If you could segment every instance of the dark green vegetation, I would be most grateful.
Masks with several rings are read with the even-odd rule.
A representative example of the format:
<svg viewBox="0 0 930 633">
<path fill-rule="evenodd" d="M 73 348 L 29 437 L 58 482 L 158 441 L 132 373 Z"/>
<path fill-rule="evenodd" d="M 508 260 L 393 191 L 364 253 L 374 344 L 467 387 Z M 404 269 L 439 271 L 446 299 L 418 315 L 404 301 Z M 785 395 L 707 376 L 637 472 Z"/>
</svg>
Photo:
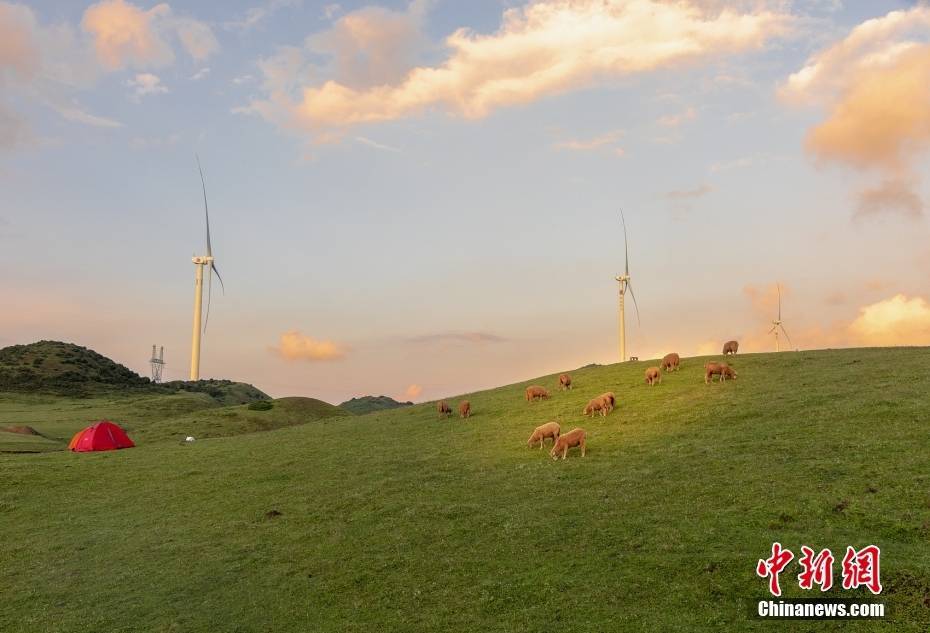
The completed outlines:
<svg viewBox="0 0 930 633">
<path fill-rule="evenodd" d="M 408 406 L 412 406 L 413 402 L 399 402 L 390 397 L 382 395 L 380 396 L 365 396 L 353 398 L 339 405 L 340 407 L 349 411 L 357 415 L 362 415 L 378 411 L 387 410 Z"/>
<path fill-rule="evenodd" d="M 0 349 L 0 391 L 12 391 L 53 392 L 76 396 L 81 396 L 91 391 L 106 387 L 126 390 L 147 388 L 151 383 L 131 370 L 91 350 L 77 345 L 55 341 L 41 341 L 26 345 L 16 345 Z"/>
<path fill-rule="evenodd" d="M 217 403 L 224 405 L 242 404 L 260 400 L 266 400 L 270 397 L 251 385 L 227 380 L 176 381 L 154 384 L 122 365 L 90 349 L 73 344 L 55 341 L 42 341 L 31 344 L 12 346 L 0 349 L 0 392 L 46 394 L 81 398 L 111 394 L 124 395 L 128 392 L 159 394 L 172 394 L 180 392 L 205 393 Z"/>
<path fill-rule="evenodd" d="M 467 396 L 475 410 L 472 419 L 438 420 L 432 403 L 354 417 L 333 417 L 279 430 L 178 444 L 173 433 L 160 434 L 158 412 L 141 410 L 147 401 L 85 403 L 88 417 L 102 417 L 106 406 L 138 410 L 137 449 L 91 454 L 0 455 L 0 593 L 0 630 L 7 632 L 82 631 L 359 631 L 791 631 L 852 630 L 927 631 L 930 621 L 930 353 L 927 349 L 861 349 L 737 356 L 738 381 L 704 386 L 700 359 L 683 359 L 682 369 L 652 389 L 642 383 L 648 361 L 574 371 L 574 391 L 558 392 L 554 375 Z M 756 601 L 768 595 L 754 567 L 776 539 L 798 554 L 802 543 L 842 554 L 846 546 L 880 545 L 886 622 L 765 622 L 750 617 Z M 556 463 L 524 444 L 534 426 L 551 419 L 589 430 L 588 455 Z M 0 424 L 23 423 L 45 432 L 61 419 L 67 400 L 2 401 Z M 579 412 L 589 397 L 615 390 L 619 406 L 608 418 L 582 420 Z M 553 387 L 551 401 L 525 403 L 522 389 L 531 382 Z M 808 596 L 797 587 L 795 560 L 781 577 L 787 596 Z M 193 421 L 223 408 L 183 412 Z M 862 598 L 868 594 L 837 589 L 829 595 Z M 172 396 L 182 409 L 196 393 Z M 19 406 L 18 423 L 5 411 Z"/>
</svg>

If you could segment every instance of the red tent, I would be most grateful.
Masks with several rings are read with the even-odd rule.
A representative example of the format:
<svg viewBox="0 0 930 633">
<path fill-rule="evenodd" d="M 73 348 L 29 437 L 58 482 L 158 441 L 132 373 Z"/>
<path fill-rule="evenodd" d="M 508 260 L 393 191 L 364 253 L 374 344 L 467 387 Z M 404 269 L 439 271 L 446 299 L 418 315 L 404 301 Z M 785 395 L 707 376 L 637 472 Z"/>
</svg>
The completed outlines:
<svg viewBox="0 0 930 633">
<path fill-rule="evenodd" d="M 69 443 L 69 450 L 76 452 L 101 451 L 132 447 L 136 446 L 121 427 L 107 420 L 103 420 L 78 432 Z"/>
</svg>

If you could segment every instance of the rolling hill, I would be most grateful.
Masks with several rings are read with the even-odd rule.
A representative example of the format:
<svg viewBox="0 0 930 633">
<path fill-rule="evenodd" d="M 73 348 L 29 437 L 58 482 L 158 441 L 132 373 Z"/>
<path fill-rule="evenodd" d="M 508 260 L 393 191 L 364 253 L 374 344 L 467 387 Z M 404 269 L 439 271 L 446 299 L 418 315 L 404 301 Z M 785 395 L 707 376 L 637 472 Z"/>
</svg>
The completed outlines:
<svg viewBox="0 0 930 633">
<path fill-rule="evenodd" d="M 399 402 L 388 396 L 380 395 L 382 396 L 365 396 L 353 398 L 341 404 L 338 406 L 357 415 L 362 415 L 378 411 L 387 410 L 408 406 L 412 406 L 413 402 Z"/>
<path fill-rule="evenodd" d="M 75 344 L 56 341 L 40 341 L 35 343 L 11 346 L 0 349 L 0 393 L 31 393 L 61 395 L 71 397 L 87 397 L 103 394 L 149 393 L 172 394 L 180 392 L 204 393 L 221 405 L 245 404 L 259 400 L 268 400 L 269 396 L 253 386 L 245 383 L 213 379 L 193 381 L 177 381 L 155 384 L 124 366 L 92 350 Z"/>
<path fill-rule="evenodd" d="M 0 456 L 0 531 L 12 536 L 0 551 L 0 587 L 6 587 L 0 621 L 2 631 L 414 631 L 761 631 L 784 630 L 926 631 L 930 619 L 930 351 L 919 347 L 741 355 L 732 360 L 740 376 L 732 383 L 704 385 L 700 358 L 688 358 L 656 388 L 643 385 L 642 374 L 649 361 L 574 370 L 574 389 L 538 403 L 525 403 L 521 390 L 530 383 L 555 385 L 554 375 L 469 395 L 473 417 L 438 420 L 432 403 L 355 416 L 329 417 L 270 431 L 177 444 L 175 433 L 141 411 L 145 400 L 119 405 L 153 426 L 152 435 L 134 449 L 98 454 L 54 453 Z M 798 553 L 801 544 L 840 551 L 873 543 L 881 547 L 885 621 L 771 623 L 753 618 L 754 603 L 769 596 L 754 568 L 776 540 Z M 551 419 L 588 429 L 588 455 L 558 462 L 524 444 L 534 426 Z M 53 424 L 67 400 L 0 400 L 0 424 L 13 424 L 8 408 L 36 429 L 46 417 Z M 583 419 L 579 412 L 588 399 L 610 389 L 618 395 L 618 408 L 607 418 Z M 813 597 L 797 587 L 795 560 L 781 577 L 786 597 Z M 867 600 L 871 593 L 834 586 L 825 596 Z M 224 409 L 213 407 L 178 414 L 209 423 Z M 297 409 L 282 418 L 303 418 Z"/>
</svg>

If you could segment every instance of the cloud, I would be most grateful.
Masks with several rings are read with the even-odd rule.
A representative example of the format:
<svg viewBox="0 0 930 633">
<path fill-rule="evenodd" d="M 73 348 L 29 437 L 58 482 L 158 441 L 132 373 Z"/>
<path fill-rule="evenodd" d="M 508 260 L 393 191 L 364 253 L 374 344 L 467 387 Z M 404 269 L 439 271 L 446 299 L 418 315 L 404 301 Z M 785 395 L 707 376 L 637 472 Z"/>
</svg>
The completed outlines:
<svg viewBox="0 0 930 633">
<path fill-rule="evenodd" d="M 836 291 L 829 294 L 824 298 L 824 302 L 828 305 L 835 306 L 843 305 L 847 303 L 848 299 L 847 295 L 840 291 Z"/>
<path fill-rule="evenodd" d="M 417 384 L 410 384 L 404 391 L 403 397 L 410 401 L 416 400 L 421 394 L 423 390 L 421 386 Z"/>
<path fill-rule="evenodd" d="M 195 74 L 190 77 L 190 81 L 198 81 L 206 77 L 211 71 L 210 67 L 204 67 L 196 72 Z"/>
<path fill-rule="evenodd" d="M 373 148 L 385 151 L 399 153 L 402 151 L 398 148 L 382 144 L 363 136 L 356 136 L 355 140 L 360 143 Z"/>
<path fill-rule="evenodd" d="M 122 123 L 113 119 L 91 114 L 85 111 L 75 99 L 68 101 L 59 101 L 45 100 L 45 104 L 51 108 L 63 118 L 70 121 L 76 122 L 95 127 L 108 128 L 118 128 L 123 127 Z"/>
<path fill-rule="evenodd" d="M 622 136 L 624 132 L 621 130 L 616 130 L 588 139 L 574 139 L 562 141 L 553 144 L 553 149 L 577 151 L 589 151 L 598 149 L 615 144 Z M 619 156 L 624 155 L 624 150 L 619 147 L 613 147 L 612 151 Z"/>
<path fill-rule="evenodd" d="M 779 288 L 778 284 L 772 284 L 760 288 L 753 285 L 748 285 L 743 288 L 743 294 L 749 299 L 753 311 L 767 318 L 774 318 L 778 315 Z M 790 289 L 782 283 L 780 289 L 783 303 L 785 297 L 790 294 Z"/>
<path fill-rule="evenodd" d="M 915 178 L 905 179 L 889 178 L 876 187 L 863 190 L 858 194 L 858 207 L 855 214 L 855 218 L 860 218 L 894 212 L 910 218 L 917 218 L 922 215 L 924 207 L 923 201 L 915 191 Z"/>
<path fill-rule="evenodd" d="M 226 22 L 223 26 L 228 30 L 244 32 L 251 30 L 257 27 L 281 9 L 297 7 L 302 4 L 302 0 L 271 0 L 263 5 L 249 8 L 236 19 Z"/>
<path fill-rule="evenodd" d="M 922 297 L 909 298 L 903 294 L 898 294 L 890 298 L 862 307 L 858 316 L 847 329 L 857 343 L 863 345 L 930 345 L 930 304 Z"/>
<path fill-rule="evenodd" d="M 508 339 L 492 333 L 474 331 L 472 332 L 446 332 L 423 335 L 409 338 L 408 341 L 414 343 L 462 342 L 467 343 L 481 344 L 506 342 Z"/>
<path fill-rule="evenodd" d="M 694 120 L 697 116 L 696 111 L 693 107 L 688 107 L 685 111 L 672 115 L 667 115 L 657 119 L 657 124 L 667 127 L 677 127 L 686 122 Z"/>
<path fill-rule="evenodd" d="M 278 346 L 269 349 L 286 360 L 324 361 L 337 360 L 345 357 L 346 349 L 342 346 L 331 341 L 314 339 L 313 337 L 306 336 L 295 330 L 281 334 Z"/>
<path fill-rule="evenodd" d="M 690 200 L 702 197 L 712 191 L 714 189 L 709 185 L 703 184 L 692 189 L 678 190 L 669 191 L 665 195 L 665 197 L 671 200 Z"/>
<path fill-rule="evenodd" d="M 146 11 L 122 0 L 105 0 L 86 8 L 79 28 L 68 23 L 40 24 L 33 10 L 26 6 L 0 0 L 0 135 L 3 146 L 21 145 L 29 122 L 12 108 L 13 100 L 27 104 L 22 113 L 30 112 L 29 104 L 40 103 L 50 108 L 67 120 L 102 128 L 118 128 L 123 124 L 110 118 L 89 113 L 79 105 L 75 95 L 92 87 L 103 74 L 129 67 L 164 66 L 175 59 L 174 48 L 176 44 L 194 59 L 202 59 L 217 49 L 217 43 L 209 27 L 189 17 L 175 15 L 167 4 L 159 4 Z M 164 87 L 139 85 L 140 95 L 163 91 Z"/>
<path fill-rule="evenodd" d="M 143 96 L 168 92 L 168 88 L 163 85 L 159 77 L 150 73 L 141 73 L 126 81 L 126 85 L 133 89 L 133 95 L 137 100 Z"/>
<path fill-rule="evenodd" d="M 930 6 L 922 5 L 906 11 L 893 11 L 882 17 L 867 20 L 853 28 L 845 38 L 810 57 L 799 71 L 791 75 L 780 89 L 779 94 L 787 103 L 818 106 L 826 110 L 826 118 L 807 132 L 805 148 L 821 162 L 830 162 L 878 172 L 884 180 L 880 186 L 860 192 L 858 216 L 890 211 L 913 217 L 921 216 L 923 205 L 915 191 L 918 181 L 914 175 L 916 159 L 930 147 L 930 45 Z"/>
<path fill-rule="evenodd" d="M 209 26 L 192 18 L 175 16 L 169 4 L 161 3 L 147 11 L 123 0 L 104 0 L 87 8 L 84 13 L 81 24 L 84 31 L 91 35 L 98 60 L 109 70 L 117 70 L 125 67 L 150 68 L 167 66 L 175 60 L 175 54 L 170 39 L 176 37 L 188 54 L 196 60 L 202 60 L 218 49 L 218 43 Z"/>
<path fill-rule="evenodd" d="M 542 0 L 505 10 L 499 30 L 487 36 L 460 29 L 446 37 L 447 58 L 436 66 L 416 66 L 398 75 L 396 66 L 372 65 L 369 59 L 359 67 L 356 56 L 398 50 L 397 34 L 406 32 L 390 19 L 383 24 L 372 19 L 374 15 L 387 16 L 383 9 L 368 9 L 343 16 L 330 32 L 310 39 L 310 49 L 325 49 L 335 57 L 335 78 L 321 80 L 309 69 L 308 50 L 287 49 L 259 64 L 265 74 L 264 95 L 238 111 L 254 113 L 282 127 L 325 139 L 351 126 L 401 119 L 434 109 L 469 119 L 483 118 L 499 108 L 524 104 L 617 78 L 760 48 L 770 39 L 790 32 L 792 17 L 765 9 L 744 12 L 731 8 L 705 11 L 696 4 L 655 0 Z"/>
</svg>

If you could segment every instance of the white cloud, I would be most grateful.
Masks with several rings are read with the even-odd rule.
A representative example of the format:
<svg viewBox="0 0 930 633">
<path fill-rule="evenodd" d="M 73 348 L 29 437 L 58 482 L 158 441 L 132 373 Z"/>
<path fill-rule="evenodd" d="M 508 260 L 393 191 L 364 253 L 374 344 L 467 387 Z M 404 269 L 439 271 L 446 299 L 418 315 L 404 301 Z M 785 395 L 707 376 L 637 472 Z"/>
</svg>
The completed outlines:
<svg viewBox="0 0 930 633">
<path fill-rule="evenodd" d="M 399 153 L 402 151 L 398 148 L 379 143 L 368 138 L 363 136 L 356 136 L 355 140 L 360 143 L 373 148 L 381 150 Z"/>
<path fill-rule="evenodd" d="M 126 85 L 133 89 L 133 96 L 137 100 L 143 96 L 164 93 L 168 93 L 168 88 L 162 84 L 159 77 L 150 73 L 141 73 L 126 81 Z"/>
<path fill-rule="evenodd" d="M 758 48 L 775 37 L 789 33 L 793 22 L 791 15 L 767 9 L 746 11 L 730 8 L 708 11 L 695 4 L 655 0 L 541 0 L 504 11 L 501 27 L 494 34 L 482 35 L 461 28 L 445 39 L 449 54 L 440 65 L 414 67 L 390 80 L 369 81 L 377 71 L 389 76 L 397 69 L 367 66 L 361 74 L 352 65 L 356 52 L 365 52 L 368 42 L 388 42 L 392 46 L 393 25 L 362 19 L 358 11 L 342 17 L 328 35 L 337 39 L 311 37 L 311 49 L 322 41 L 337 58 L 336 72 L 348 77 L 319 80 L 319 70 L 310 63 L 308 49 L 287 49 L 259 64 L 265 76 L 263 96 L 238 111 L 255 113 L 282 127 L 302 131 L 323 141 L 351 126 L 405 118 L 433 108 L 470 119 L 485 117 L 496 109 L 527 103 L 622 76 L 648 72 Z M 357 16 L 362 27 L 352 28 L 352 16 Z"/>
<path fill-rule="evenodd" d="M 298 7 L 302 5 L 302 0 L 271 0 L 262 5 L 248 8 L 238 17 L 224 24 L 224 28 L 234 31 L 246 32 L 254 29 L 270 18 L 281 9 Z"/>
<path fill-rule="evenodd" d="M 621 130 L 613 130 L 592 138 L 582 139 L 571 139 L 557 142 L 553 144 L 553 148 L 560 150 L 583 151 L 589 151 L 603 148 L 607 146 L 614 146 L 610 149 L 616 154 L 622 156 L 624 152 L 623 149 L 615 146 L 619 140 L 625 133 Z"/>
<path fill-rule="evenodd" d="M 198 81 L 206 77 L 211 71 L 211 67 L 204 67 L 199 70 L 193 75 L 190 78 L 191 81 Z"/>
</svg>

